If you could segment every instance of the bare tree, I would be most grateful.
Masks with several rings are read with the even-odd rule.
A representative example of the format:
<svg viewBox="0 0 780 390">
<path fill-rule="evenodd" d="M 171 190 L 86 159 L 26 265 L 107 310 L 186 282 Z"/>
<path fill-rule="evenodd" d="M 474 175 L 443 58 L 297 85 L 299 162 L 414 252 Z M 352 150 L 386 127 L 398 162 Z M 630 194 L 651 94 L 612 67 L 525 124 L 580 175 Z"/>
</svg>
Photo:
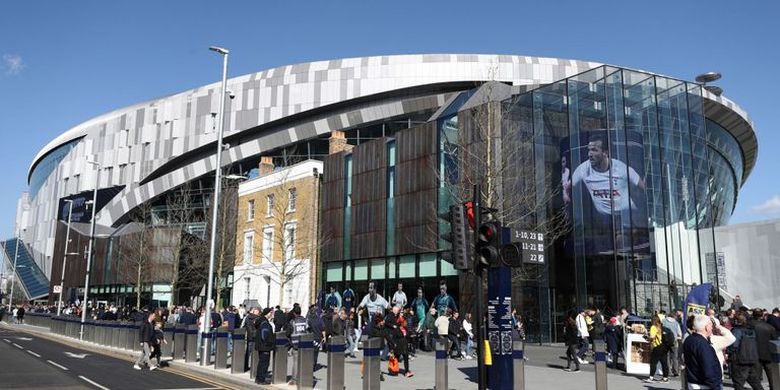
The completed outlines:
<svg viewBox="0 0 780 390">
<path fill-rule="evenodd" d="M 201 288 L 206 279 L 205 275 L 208 259 L 209 249 L 205 234 L 207 229 L 201 191 L 191 187 L 189 182 L 168 193 L 166 200 L 166 211 L 167 225 L 178 228 L 178 235 L 170 237 L 172 249 L 176 254 L 175 269 L 171 276 L 172 293 L 174 301 L 179 301 L 180 291 L 185 290 L 192 291 Z"/>
<path fill-rule="evenodd" d="M 216 307 L 218 311 L 221 307 L 221 294 L 229 272 L 232 271 L 235 257 L 235 240 L 238 218 L 238 183 L 236 180 L 223 177 L 220 201 L 218 212 L 219 227 L 217 241 L 217 252 L 215 258 L 215 286 Z"/>
<path fill-rule="evenodd" d="M 143 203 L 134 210 L 131 215 L 131 220 L 135 221 L 124 226 L 122 231 L 118 234 L 119 240 L 119 249 L 117 259 L 117 267 L 119 280 L 124 283 L 129 283 L 134 286 L 136 294 L 136 307 L 140 307 L 142 291 L 147 280 L 153 244 L 154 226 L 147 223 L 151 217 L 151 204 Z"/>
</svg>

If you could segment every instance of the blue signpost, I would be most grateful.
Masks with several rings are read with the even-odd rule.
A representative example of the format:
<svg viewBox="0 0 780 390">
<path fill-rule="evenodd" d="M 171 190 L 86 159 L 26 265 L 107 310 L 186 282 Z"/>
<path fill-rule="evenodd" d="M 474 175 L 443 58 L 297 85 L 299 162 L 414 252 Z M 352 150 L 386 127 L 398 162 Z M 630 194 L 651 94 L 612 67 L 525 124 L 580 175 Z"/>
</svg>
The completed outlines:
<svg viewBox="0 0 780 390">
<path fill-rule="evenodd" d="M 487 337 L 490 344 L 492 359 L 492 365 L 488 367 L 488 388 L 494 390 L 513 389 L 513 368 L 512 351 L 513 353 L 511 314 L 511 268 L 507 267 L 489 268 L 488 275 L 488 312 Z"/>
</svg>

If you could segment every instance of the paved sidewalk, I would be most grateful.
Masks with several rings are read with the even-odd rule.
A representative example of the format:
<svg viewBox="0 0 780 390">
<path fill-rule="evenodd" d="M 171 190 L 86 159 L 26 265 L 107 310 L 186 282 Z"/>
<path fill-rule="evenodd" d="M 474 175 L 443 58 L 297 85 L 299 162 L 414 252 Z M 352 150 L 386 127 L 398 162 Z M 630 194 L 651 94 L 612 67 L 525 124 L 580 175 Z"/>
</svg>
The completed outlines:
<svg viewBox="0 0 780 390">
<path fill-rule="evenodd" d="M 580 373 L 571 373 L 562 371 L 566 364 L 563 346 L 549 345 L 526 345 L 525 354 L 529 359 L 526 363 L 526 389 L 595 389 L 595 372 L 592 364 L 583 365 Z M 433 389 L 435 382 L 435 360 L 432 353 L 418 352 L 417 357 L 410 362 L 410 368 L 416 375 L 411 378 L 387 375 L 387 362 L 381 362 L 381 368 L 385 375 L 386 380 L 380 384 L 381 388 L 410 390 L 415 389 Z M 186 363 L 181 360 L 169 361 L 171 370 L 188 372 L 195 377 L 207 378 L 222 385 L 226 388 L 281 389 L 290 390 L 296 387 L 286 385 L 258 386 L 249 378 L 249 373 L 231 374 L 229 369 L 215 370 L 212 366 L 204 367 L 196 363 Z M 644 383 L 645 376 L 635 376 L 613 369 L 608 369 L 608 383 L 610 389 L 680 389 L 681 384 L 678 378 L 674 378 L 668 383 Z M 47 328 L 25 325 L 9 325 L 3 322 L 4 326 L 33 333 L 65 343 L 93 349 L 114 356 L 122 356 L 129 360 L 137 357 L 137 353 L 80 341 L 51 333 Z M 465 360 L 461 361 L 449 360 L 449 389 L 476 389 L 477 364 L 476 360 Z M 359 351 L 356 359 L 347 358 L 345 364 L 345 389 L 362 389 L 360 369 L 362 355 Z M 318 359 L 320 367 L 314 374 L 316 380 L 315 389 L 325 389 L 327 377 L 327 354 L 320 353 Z M 292 371 L 292 358 L 288 358 L 288 373 Z"/>
</svg>

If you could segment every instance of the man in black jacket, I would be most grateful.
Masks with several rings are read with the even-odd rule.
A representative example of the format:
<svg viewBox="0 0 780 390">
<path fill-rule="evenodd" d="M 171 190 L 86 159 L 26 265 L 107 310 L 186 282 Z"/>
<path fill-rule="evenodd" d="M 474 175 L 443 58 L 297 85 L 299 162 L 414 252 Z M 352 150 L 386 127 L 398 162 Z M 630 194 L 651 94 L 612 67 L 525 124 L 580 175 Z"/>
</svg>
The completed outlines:
<svg viewBox="0 0 780 390">
<path fill-rule="evenodd" d="M 774 379 L 771 372 L 771 367 L 773 363 L 771 347 L 771 340 L 775 340 L 777 337 L 774 327 L 765 321 L 763 319 L 763 310 L 759 309 L 754 309 L 752 313 L 752 319 L 751 323 L 755 332 L 757 346 L 760 363 L 769 380 L 769 389 L 775 389 L 780 388 L 780 384 L 774 383 Z"/>
<path fill-rule="evenodd" d="M 692 385 L 702 385 L 710 389 L 719 390 L 723 390 L 722 377 L 722 370 L 718 358 L 714 349 L 708 340 L 712 333 L 713 324 L 711 319 L 705 315 L 696 315 L 693 321 L 693 328 L 694 332 L 686 338 L 683 344 L 683 354 L 686 367 L 686 378 L 690 389 Z"/>
<path fill-rule="evenodd" d="M 269 308 L 264 308 L 258 320 L 259 322 L 255 342 L 255 347 L 258 352 L 259 359 L 255 379 L 255 383 L 260 384 L 271 384 L 266 381 L 270 359 L 270 354 L 275 346 L 275 336 L 270 320 L 273 311 Z"/>
<path fill-rule="evenodd" d="M 147 364 L 150 370 L 154 370 L 158 368 L 157 366 L 152 364 L 150 359 L 152 344 L 154 341 L 155 335 L 153 323 L 155 316 L 154 312 L 150 312 L 141 326 L 139 334 L 139 342 L 141 343 L 142 349 L 141 354 L 135 363 L 133 368 L 137 370 L 141 369 L 141 364 Z"/>
</svg>

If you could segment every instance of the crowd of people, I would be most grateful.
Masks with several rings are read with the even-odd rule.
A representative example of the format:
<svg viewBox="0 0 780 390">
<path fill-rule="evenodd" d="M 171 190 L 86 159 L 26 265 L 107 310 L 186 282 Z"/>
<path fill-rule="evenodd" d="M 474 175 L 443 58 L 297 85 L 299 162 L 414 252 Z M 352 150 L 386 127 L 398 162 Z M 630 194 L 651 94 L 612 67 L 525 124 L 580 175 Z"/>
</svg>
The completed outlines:
<svg viewBox="0 0 780 390">
<path fill-rule="evenodd" d="M 646 382 L 668 382 L 670 376 L 680 376 L 682 367 L 686 367 L 686 379 L 691 389 L 722 389 L 724 375 L 729 374 L 735 389 L 743 389 L 747 382 L 754 390 L 761 389 L 762 371 L 770 378 L 770 389 L 779 388 L 780 384 L 773 383 L 769 372 L 772 360 L 770 341 L 780 338 L 780 309 L 775 308 L 770 312 L 764 309 L 747 309 L 737 297 L 732 307 L 721 313 L 709 308 L 705 314 L 684 317 L 682 310 L 675 310 L 669 313 L 662 310 L 652 315 L 649 330 L 642 325 L 630 325 L 632 317 L 624 307 L 612 316 L 606 317 L 596 308 L 583 308 L 569 314 L 564 323 L 564 340 L 566 348 L 567 365 L 564 371 L 579 372 L 581 364 L 588 364 L 588 356 L 594 354 L 594 342 L 601 339 L 606 343 L 607 364 L 617 368 L 621 356 L 624 361 L 629 358 L 624 336 L 628 332 L 642 334 L 650 346 L 650 370 Z M 657 378 L 660 365 L 661 378 Z"/>
</svg>

